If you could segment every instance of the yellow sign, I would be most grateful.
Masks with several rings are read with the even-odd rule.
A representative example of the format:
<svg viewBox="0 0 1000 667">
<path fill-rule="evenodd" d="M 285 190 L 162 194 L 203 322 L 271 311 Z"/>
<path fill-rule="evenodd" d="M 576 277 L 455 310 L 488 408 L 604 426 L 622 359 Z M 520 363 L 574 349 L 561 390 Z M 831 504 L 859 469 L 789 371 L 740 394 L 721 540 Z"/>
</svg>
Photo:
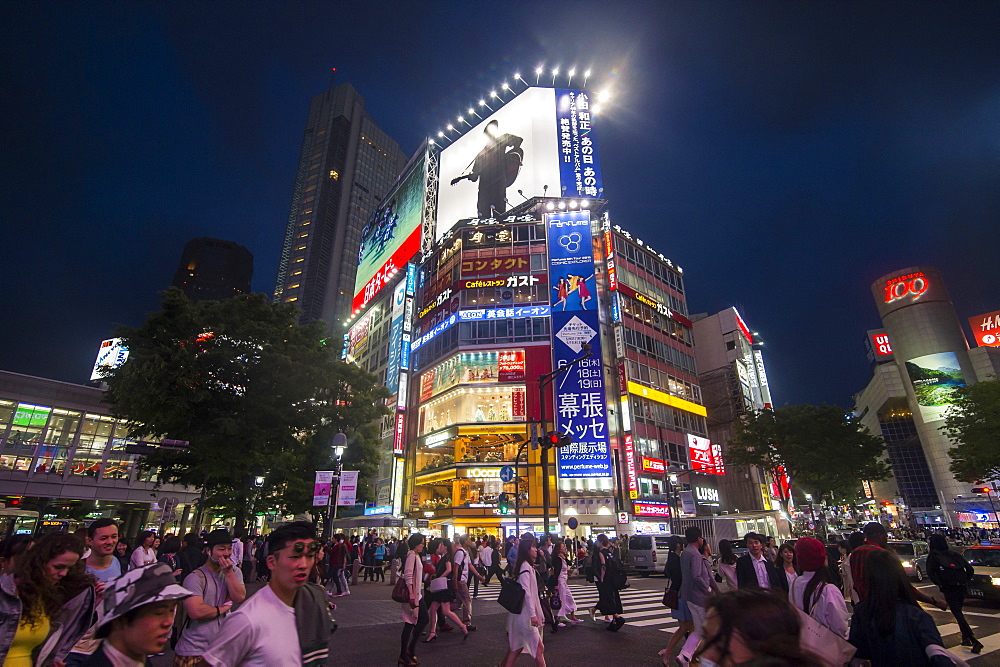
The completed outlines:
<svg viewBox="0 0 1000 667">
<path fill-rule="evenodd" d="M 526 429 L 525 425 L 503 424 L 491 425 L 485 424 L 473 426 L 458 426 L 458 435 L 473 435 L 496 434 L 514 434 L 525 435 Z"/>
<path fill-rule="evenodd" d="M 760 487 L 764 510 L 768 510 L 769 511 L 773 509 L 771 502 L 769 487 L 765 484 L 761 484 Z"/>
<path fill-rule="evenodd" d="M 687 411 L 700 416 L 707 417 L 707 411 L 705 407 L 696 403 L 674 396 L 658 390 L 641 385 L 630 380 L 627 386 L 629 393 L 647 398 L 656 402 Z"/>
<path fill-rule="evenodd" d="M 630 499 L 637 499 L 638 497 L 638 491 L 636 490 L 630 490 Z"/>
</svg>

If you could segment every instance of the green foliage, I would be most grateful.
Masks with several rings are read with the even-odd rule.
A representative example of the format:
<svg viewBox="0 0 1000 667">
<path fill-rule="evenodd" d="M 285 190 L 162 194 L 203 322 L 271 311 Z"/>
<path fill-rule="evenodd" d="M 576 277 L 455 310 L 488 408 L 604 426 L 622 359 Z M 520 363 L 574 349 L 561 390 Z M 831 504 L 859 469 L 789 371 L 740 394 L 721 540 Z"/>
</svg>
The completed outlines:
<svg viewBox="0 0 1000 667">
<path fill-rule="evenodd" d="M 942 428 L 957 446 L 948 451 L 953 460 L 949 467 L 958 479 L 968 482 L 975 482 L 1000 480 L 1000 380 L 995 379 L 957 388 L 954 395 L 954 403 L 945 414 L 945 424 Z"/>
<path fill-rule="evenodd" d="M 862 480 L 876 481 L 888 478 L 892 471 L 881 458 L 884 451 L 884 443 L 838 406 L 801 404 L 763 410 L 748 416 L 736 426 L 736 431 L 726 450 L 726 463 L 738 466 L 758 466 L 774 475 L 779 467 L 784 467 L 794 486 L 821 498 L 851 502 L 856 499 Z"/>
<path fill-rule="evenodd" d="M 251 510 L 261 511 L 266 504 L 292 512 L 309 510 L 314 470 L 330 468 L 332 433 L 340 429 L 363 444 L 361 458 L 370 457 L 370 429 L 366 426 L 388 412 L 384 404 L 389 392 L 360 368 L 340 362 L 323 342 L 322 324 L 296 325 L 297 312 L 288 305 L 270 304 L 263 295 L 238 296 L 228 300 L 191 303 L 178 289 L 163 292 L 162 311 L 152 314 L 140 328 L 122 328 L 117 332 L 129 350 L 129 361 L 106 375 L 109 388 L 105 396 L 116 416 L 132 423 L 131 437 L 167 437 L 191 442 L 186 451 L 159 450 L 143 463 L 157 469 L 160 481 L 205 487 L 207 504 L 224 510 L 241 526 Z M 263 475 L 265 483 L 258 490 L 253 479 Z"/>
</svg>

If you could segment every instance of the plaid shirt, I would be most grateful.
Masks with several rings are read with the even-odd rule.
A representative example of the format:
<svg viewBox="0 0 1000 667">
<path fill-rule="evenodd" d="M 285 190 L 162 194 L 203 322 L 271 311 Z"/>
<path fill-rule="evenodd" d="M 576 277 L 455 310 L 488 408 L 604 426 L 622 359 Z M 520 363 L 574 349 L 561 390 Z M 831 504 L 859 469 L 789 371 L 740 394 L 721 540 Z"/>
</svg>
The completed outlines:
<svg viewBox="0 0 1000 667">
<path fill-rule="evenodd" d="M 853 579 L 853 586 L 861 601 L 865 600 L 867 593 L 867 588 L 865 579 L 866 565 L 867 558 L 875 551 L 884 548 L 867 540 L 863 545 L 854 550 L 851 554 L 850 559 L 851 574 Z"/>
</svg>

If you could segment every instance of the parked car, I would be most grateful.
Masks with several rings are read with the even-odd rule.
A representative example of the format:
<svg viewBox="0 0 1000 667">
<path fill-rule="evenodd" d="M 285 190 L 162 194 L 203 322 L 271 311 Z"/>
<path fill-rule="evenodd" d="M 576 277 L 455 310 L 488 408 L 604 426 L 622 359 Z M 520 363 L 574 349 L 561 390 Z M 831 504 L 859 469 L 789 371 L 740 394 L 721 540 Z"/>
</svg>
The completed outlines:
<svg viewBox="0 0 1000 667">
<path fill-rule="evenodd" d="M 961 553 L 974 568 L 975 572 L 968 586 L 968 597 L 988 600 L 996 603 L 1000 602 L 1000 546 L 986 545 L 971 545 Z"/>
<path fill-rule="evenodd" d="M 896 553 L 900 560 L 904 570 L 908 576 L 920 582 L 927 578 L 926 560 L 929 553 L 928 543 L 923 541 L 896 541 L 892 540 L 887 543 L 888 548 Z"/>
<path fill-rule="evenodd" d="M 632 535 L 629 540 L 628 549 L 629 564 L 634 571 L 645 577 L 654 572 L 663 572 L 671 546 L 677 540 L 683 541 L 684 537 L 673 535 L 640 535 Z"/>
</svg>

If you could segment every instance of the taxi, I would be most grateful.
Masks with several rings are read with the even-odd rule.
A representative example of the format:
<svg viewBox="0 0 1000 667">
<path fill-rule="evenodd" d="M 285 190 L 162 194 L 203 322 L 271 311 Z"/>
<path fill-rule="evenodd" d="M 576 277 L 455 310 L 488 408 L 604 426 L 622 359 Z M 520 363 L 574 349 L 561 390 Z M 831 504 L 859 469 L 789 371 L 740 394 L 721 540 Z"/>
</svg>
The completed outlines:
<svg viewBox="0 0 1000 667">
<path fill-rule="evenodd" d="M 966 548 L 962 553 L 965 558 L 974 568 L 975 572 L 968 585 L 968 597 L 987 600 L 994 602 L 1000 602 L 1000 545 L 983 544 L 985 545 L 973 545 Z"/>
</svg>

